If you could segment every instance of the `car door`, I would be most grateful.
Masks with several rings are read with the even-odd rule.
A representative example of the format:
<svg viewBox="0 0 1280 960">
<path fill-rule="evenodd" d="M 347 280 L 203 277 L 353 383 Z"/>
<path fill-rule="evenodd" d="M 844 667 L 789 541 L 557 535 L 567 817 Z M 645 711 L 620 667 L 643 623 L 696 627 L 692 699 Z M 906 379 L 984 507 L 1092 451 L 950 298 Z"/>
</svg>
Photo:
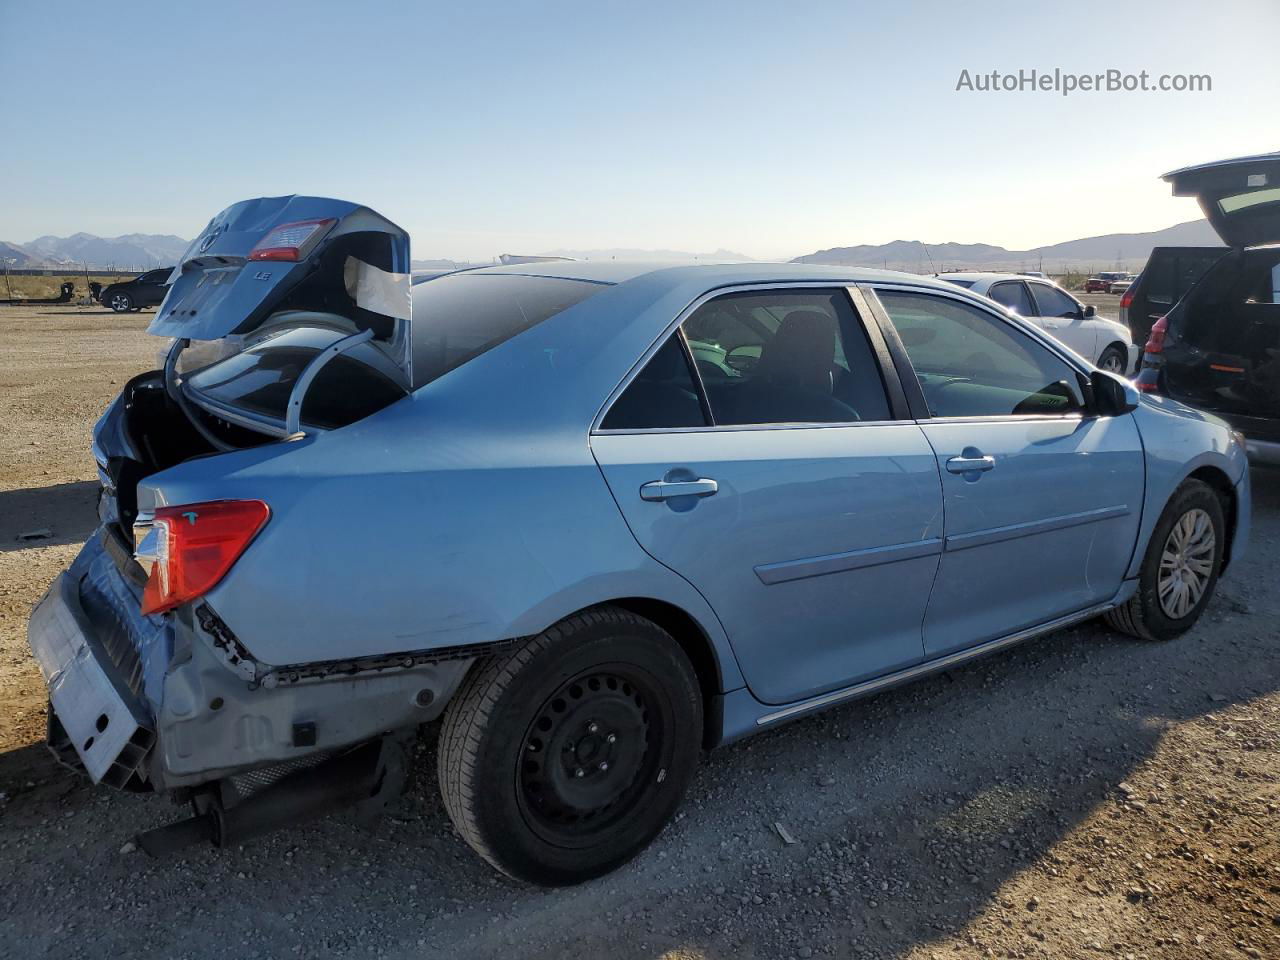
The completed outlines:
<svg viewBox="0 0 1280 960">
<path fill-rule="evenodd" d="M 649 554 L 690 581 L 709 601 L 725 628 L 754 696 L 773 705 L 790 702 L 917 663 L 923 658 L 922 623 L 942 544 L 942 495 L 936 460 L 921 428 L 910 420 L 896 373 L 885 379 L 887 355 L 879 328 L 867 329 L 854 306 L 858 295 L 843 288 L 799 289 L 783 286 L 721 293 L 696 304 L 619 390 L 591 437 L 592 451 L 635 537 Z"/>
<path fill-rule="evenodd" d="M 167 291 L 165 283 L 172 270 L 162 269 L 148 272 L 139 278 L 137 285 L 137 295 L 136 306 L 156 306 L 162 302 Z"/>
<path fill-rule="evenodd" d="M 934 658 L 1107 602 L 1119 590 L 1136 541 L 1145 480 L 1142 444 L 1132 416 L 1097 417 L 1086 408 L 1085 376 L 1064 357 L 1010 319 L 971 300 L 947 293 L 878 285 L 875 292 L 890 344 L 904 367 L 904 381 L 939 464 L 945 507 L 944 550 L 924 623 L 926 656 Z"/>
<path fill-rule="evenodd" d="M 1084 307 L 1064 292 L 1050 283 L 1027 281 L 1036 308 L 1030 318 L 1035 324 L 1091 362 L 1097 360 L 1097 328 L 1085 315 Z"/>
</svg>

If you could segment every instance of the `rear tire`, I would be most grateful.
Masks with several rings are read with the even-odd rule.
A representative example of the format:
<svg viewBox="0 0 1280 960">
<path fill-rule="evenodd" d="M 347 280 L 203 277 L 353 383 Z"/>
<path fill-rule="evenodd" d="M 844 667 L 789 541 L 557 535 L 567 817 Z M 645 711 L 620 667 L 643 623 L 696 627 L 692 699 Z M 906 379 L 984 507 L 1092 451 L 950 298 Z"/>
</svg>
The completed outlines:
<svg viewBox="0 0 1280 960">
<path fill-rule="evenodd" d="M 109 302 L 109 306 L 114 312 L 121 313 L 129 312 L 134 309 L 133 299 L 126 293 L 116 293 L 111 295 Z"/>
<path fill-rule="evenodd" d="M 1096 365 L 1101 369 L 1123 376 L 1128 373 L 1128 351 L 1116 344 L 1112 344 L 1107 347 L 1099 357 Z"/>
<path fill-rule="evenodd" d="M 650 621 L 615 607 L 601 606 L 567 618 L 508 654 L 478 663 L 445 712 L 439 747 L 439 780 L 445 807 L 463 838 L 497 869 L 516 879 L 549 886 L 571 885 L 605 874 L 633 858 L 659 833 L 679 805 L 699 759 L 703 717 L 696 675 L 687 655 L 670 635 Z"/>
<path fill-rule="evenodd" d="M 1140 569 L 1138 590 L 1128 602 L 1104 614 L 1109 625 L 1120 631 L 1142 639 L 1157 641 L 1170 640 L 1184 633 L 1194 625 L 1212 598 L 1221 569 L 1225 539 L 1223 504 L 1210 486 L 1198 480 L 1187 480 L 1175 491 L 1156 524 Z"/>
</svg>

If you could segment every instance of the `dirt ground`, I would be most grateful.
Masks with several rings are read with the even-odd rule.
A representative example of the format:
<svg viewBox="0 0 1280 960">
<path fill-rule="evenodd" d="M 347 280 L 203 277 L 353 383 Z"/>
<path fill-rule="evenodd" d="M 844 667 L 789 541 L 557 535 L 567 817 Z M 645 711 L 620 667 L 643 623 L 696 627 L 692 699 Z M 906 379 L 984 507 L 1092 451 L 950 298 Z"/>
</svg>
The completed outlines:
<svg viewBox="0 0 1280 960">
<path fill-rule="evenodd" d="M 120 318 L 101 309 L 0 307 L 0 957 L 433 957 L 790 958 L 831 957 L 1280 958 L 1280 474 L 1255 471 L 1255 523 L 1250 554 L 1225 578 L 1206 617 L 1188 636 L 1169 644 L 1136 643 L 1089 622 L 949 673 L 811 718 L 709 755 L 681 813 L 644 855 L 616 874 L 574 889 L 542 892 L 498 877 L 457 838 L 435 794 L 431 737 L 423 738 L 415 792 L 373 830 L 341 815 L 227 850 L 197 848 L 174 860 L 152 861 L 133 848 L 131 836 L 181 813 L 162 800 L 92 788 L 52 763 L 43 746 L 44 688 L 24 642 L 27 611 L 94 526 L 95 485 L 88 435 L 96 416 L 129 376 L 151 365 L 157 345 L 142 333 L 150 313 Z M 784 845 L 773 823 L 782 823 L 797 842 Z M 28 541 L 15 538 L 43 527 L 51 537 Z"/>
</svg>

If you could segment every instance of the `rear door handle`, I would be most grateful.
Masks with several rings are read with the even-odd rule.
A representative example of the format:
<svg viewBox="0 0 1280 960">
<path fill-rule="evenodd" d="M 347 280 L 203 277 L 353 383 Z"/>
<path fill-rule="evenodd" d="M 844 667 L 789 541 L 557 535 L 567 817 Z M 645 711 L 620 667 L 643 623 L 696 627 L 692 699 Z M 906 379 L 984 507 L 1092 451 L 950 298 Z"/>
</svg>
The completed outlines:
<svg viewBox="0 0 1280 960">
<path fill-rule="evenodd" d="M 683 496 L 696 496 L 703 497 L 715 494 L 718 490 L 718 482 L 713 479 L 700 478 L 692 480 L 676 481 L 653 481 L 643 484 L 640 489 L 641 499 L 648 501 L 661 501 L 671 498 Z"/>
<path fill-rule="evenodd" d="M 995 458 L 989 455 L 982 456 L 959 456 L 951 458 L 946 461 L 946 469 L 953 474 L 960 474 L 972 472 L 983 472 L 991 470 L 995 465 Z"/>
</svg>

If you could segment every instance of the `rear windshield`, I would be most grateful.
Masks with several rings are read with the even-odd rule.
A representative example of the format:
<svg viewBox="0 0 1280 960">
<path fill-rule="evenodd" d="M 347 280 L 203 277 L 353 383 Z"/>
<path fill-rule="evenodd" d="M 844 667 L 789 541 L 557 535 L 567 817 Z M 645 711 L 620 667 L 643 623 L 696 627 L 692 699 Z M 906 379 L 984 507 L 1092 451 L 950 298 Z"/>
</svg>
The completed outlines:
<svg viewBox="0 0 1280 960">
<path fill-rule="evenodd" d="M 607 288 L 603 283 L 531 276 L 458 274 L 439 277 L 414 286 L 412 323 L 414 388 L 422 386 L 529 328 Z M 316 354 L 351 332 L 303 325 L 268 338 L 235 355 L 212 364 L 186 377 L 186 388 L 216 414 L 219 407 L 283 422 L 293 385 Z M 389 405 L 406 394 L 397 368 L 379 347 L 367 342 L 333 358 L 320 371 L 306 393 L 300 420 L 305 424 L 330 429 L 346 426 Z"/>
<path fill-rule="evenodd" d="M 235 355 L 198 371 L 187 379 L 187 387 L 200 397 L 252 414 L 283 422 L 288 400 L 295 382 L 316 354 L 347 334 L 325 328 L 299 327 L 267 339 Z M 330 360 L 321 370 L 307 392 L 301 413 L 302 423 L 332 430 L 371 415 L 406 394 L 394 381 L 386 357 L 370 344 L 363 344 Z"/>
<path fill-rule="evenodd" d="M 1200 249 L 1156 248 L 1153 252 L 1142 276 L 1142 291 L 1149 303 L 1171 308 L 1205 273 L 1216 262 L 1224 256 L 1225 249 Z"/>
<path fill-rule="evenodd" d="M 601 291 L 609 285 L 579 280 L 507 274 L 460 273 L 442 276 L 417 285 L 413 292 L 413 367 L 415 387 L 422 386 L 513 337 Z"/>
</svg>

